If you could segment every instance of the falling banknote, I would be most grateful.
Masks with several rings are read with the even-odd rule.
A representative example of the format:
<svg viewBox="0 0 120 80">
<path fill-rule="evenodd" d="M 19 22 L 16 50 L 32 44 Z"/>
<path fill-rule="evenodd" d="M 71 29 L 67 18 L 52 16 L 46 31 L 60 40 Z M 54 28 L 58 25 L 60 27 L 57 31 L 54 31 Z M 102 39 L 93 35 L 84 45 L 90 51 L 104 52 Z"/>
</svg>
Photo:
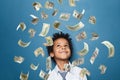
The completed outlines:
<svg viewBox="0 0 120 80">
<path fill-rule="evenodd" d="M 44 51 L 42 47 L 40 47 L 38 48 L 34 51 L 34 55 L 37 57 L 41 54 L 44 58 L 45 54 Z"/>
<path fill-rule="evenodd" d="M 70 13 L 61 13 L 59 18 L 62 20 L 67 21 L 68 21 L 70 17 Z"/>
<path fill-rule="evenodd" d="M 85 12 L 84 8 L 80 14 L 77 10 L 74 10 L 73 13 L 73 17 L 78 19 L 82 19 L 83 16 Z"/>
<path fill-rule="evenodd" d="M 84 62 L 84 58 L 79 58 L 77 59 L 72 62 L 72 66 L 78 66 L 83 64 Z"/>
<path fill-rule="evenodd" d="M 25 74 L 21 72 L 20 76 L 20 80 L 28 80 L 29 75 L 29 71 L 27 74 Z"/>
<path fill-rule="evenodd" d="M 50 55 L 48 58 L 47 56 L 46 63 L 46 69 L 47 71 L 52 69 L 52 63 Z"/>
<path fill-rule="evenodd" d="M 84 43 L 84 48 L 80 51 L 77 53 L 81 56 L 85 56 L 89 51 L 89 47 L 87 43 L 85 41 Z"/>
<path fill-rule="evenodd" d="M 67 26 L 68 29 L 72 31 L 76 31 L 79 30 L 84 27 L 84 24 L 80 21 L 79 23 L 73 26 Z"/>
<path fill-rule="evenodd" d="M 54 9 L 54 12 L 53 10 L 52 16 L 56 16 L 58 12 L 58 9 Z"/>
<path fill-rule="evenodd" d="M 70 64 L 64 64 L 64 71 L 70 71 L 71 67 Z"/>
<path fill-rule="evenodd" d="M 69 0 L 69 5 L 73 7 L 76 6 L 75 1 L 76 0 Z"/>
<path fill-rule="evenodd" d="M 97 33 L 93 32 L 92 34 L 92 38 L 89 40 L 93 40 L 91 41 L 96 40 L 100 37 L 99 36 Z"/>
<path fill-rule="evenodd" d="M 105 74 L 107 67 L 106 66 L 101 64 L 99 67 L 100 71 L 101 69 L 101 74 Z"/>
<path fill-rule="evenodd" d="M 58 0 L 58 3 L 61 4 L 62 4 L 63 0 Z"/>
<path fill-rule="evenodd" d="M 30 28 L 28 31 L 29 35 L 30 33 L 30 38 L 33 38 L 35 36 L 36 32 L 34 29 Z"/>
<path fill-rule="evenodd" d="M 42 8 L 42 5 L 38 2 L 35 2 L 32 4 L 34 9 L 37 11 L 41 10 L 39 9 Z"/>
<path fill-rule="evenodd" d="M 31 20 L 32 24 L 36 25 L 38 23 L 39 19 L 39 18 L 32 14 L 30 15 L 32 18 L 32 22 Z"/>
<path fill-rule="evenodd" d="M 18 45 L 24 48 L 29 46 L 31 42 L 32 41 L 28 42 L 24 42 L 20 39 L 18 42 Z"/>
<path fill-rule="evenodd" d="M 48 18 L 48 14 L 46 14 L 43 10 L 41 13 L 41 18 L 43 19 L 47 19 Z"/>
<path fill-rule="evenodd" d="M 115 51 L 114 46 L 111 42 L 108 41 L 104 41 L 100 43 L 104 44 L 108 49 L 109 51 L 109 57 L 108 55 L 109 58 L 114 56 Z"/>
<path fill-rule="evenodd" d="M 43 23 L 43 25 L 41 33 L 40 32 L 39 36 L 45 37 L 49 31 L 50 25 L 51 24 Z"/>
<path fill-rule="evenodd" d="M 15 56 L 14 59 L 14 61 L 20 64 L 24 61 L 24 58 L 21 56 Z"/>
<path fill-rule="evenodd" d="M 40 77 L 45 80 L 47 80 L 49 76 L 49 74 L 48 74 L 42 70 L 41 70 L 39 74 L 39 78 Z"/>
<path fill-rule="evenodd" d="M 18 31 L 19 27 L 23 32 L 26 28 L 26 26 L 24 22 L 22 22 L 17 26 L 16 30 Z"/>
<path fill-rule="evenodd" d="M 80 77 L 83 78 L 85 78 L 83 77 L 87 75 L 90 76 L 90 72 L 85 68 L 83 68 L 80 72 Z"/>
<path fill-rule="evenodd" d="M 51 36 L 47 36 L 49 37 L 45 37 L 47 43 L 43 43 L 45 47 L 46 46 L 52 46 L 53 45 L 53 41 Z"/>
<path fill-rule="evenodd" d="M 40 65 L 38 64 L 37 66 L 33 64 L 31 64 L 30 67 L 32 70 L 37 70 L 38 66 Z"/>
<path fill-rule="evenodd" d="M 59 28 L 59 26 L 62 24 L 58 21 L 55 21 L 53 25 L 53 26 L 56 30 L 61 31 Z"/>
<path fill-rule="evenodd" d="M 87 35 L 85 31 L 84 31 L 80 33 L 76 36 L 76 40 L 79 41 L 83 40 L 83 39 L 87 38 Z"/>
<path fill-rule="evenodd" d="M 96 47 L 91 58 L 90 59 L 90 63 L 93 64 L 99 53 L 99 49 Z"/>
<path fill-rule="evenodd" d="M 45 6 L 46 9 L 53 9 L 54 7 L 54 3 L 49 1 L 46 1 Z"/>
<path fill-rule="evenodd" d="M 94 24 L 96 23 L 96 19 L 95 16 L 90 16 L 89 19 L 89 23 Z"/>
</svg>

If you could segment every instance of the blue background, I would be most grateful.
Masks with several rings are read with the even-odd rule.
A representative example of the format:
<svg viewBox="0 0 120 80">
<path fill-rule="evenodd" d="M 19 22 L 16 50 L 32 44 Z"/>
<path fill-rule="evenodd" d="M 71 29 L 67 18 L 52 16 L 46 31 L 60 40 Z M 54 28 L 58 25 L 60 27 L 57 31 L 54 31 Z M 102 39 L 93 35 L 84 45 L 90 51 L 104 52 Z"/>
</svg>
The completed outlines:
<svg viewBox="0 0 120 80">
<path fill-rule="evenodd" d="M 64 0 L 62 5 L 58 4 L 57 0 L 49 0 L 55 3 L 55 8 L 59 9 L 59 13 L 54 17 L 50 14 L 54 11 L 43 8 L 39 11 L 35 11 L 32 6 L 32 3 L 36 1 L 32 0 L 1 0 L 0 5 L 0 80 L 19 80 L 19 77 L 21 72 L 25 73 L 29 72 L 30 73 L 29 78 L 29 80 L 43 80 L 39 77 L 39 73 L 41 69 L 45 71 L 46 71 L 45 66 L 45 62 L 47 55 L 48 57 L 45 46 L 42 45 L 45 41 L 44 37 L 41 37 L 37 35 L 41 32 L 42 27 L 42 23 L 47 23 L 51 24 L 51 27 L 49 32 L 47 36 L 51 35 L 56 32 L 58 32 L 58 31 L 54 29 L 52 25 L 55 20 L 61 21 L 61 25 L 60 28 L 63 32 L 67 33 L 66 32 L 70 34 L 73 40 L 74 50 L 74 54 L 72 58 L 72 60 L 79 58 L 78 54 L 75 54 L 83 48 L 83 42 L 84 42 L 88 43 L 90 50 L 88 54 L 84 57 L 85 59 L 85 63 L 79 67 L 85 67 L 91 72 L 91 76 L 88 78 L 91 80 L 120 80 L 120 75 L 119 77 L 120 71 L 119 72 L 120 64 L 120 38 L 119 34 L 120 34 L 119 30 L 120 16 L 120 1 L 118 0 L 80 0 L 78 3 L 76 0 L 76 7 L 70 7 L 67 0 Z M 80 21 L 72 17 L 72 13 L 74 9 L 75 9 L 81 12 L 83 8 L 84 9 L 86 10 L 85 14 L 81 20 L 85 25 L 85 27 L 78 31 L 71 31 L 66 28 L 66 25 L 74 25 Z M 113 58 L 108 58 L 108 49 L 102 44 L 100 43 L 105 40 L 109 41 L 114 45 L 115 49 L 115 54 Z M 93 65 L 90 64 L 89 60 L 93 52 L 96 47 L 98 47 L 100 51 L 98 56 L 95 61 Z M 36 58 L 33 53 L 36 48 L 37 48 L 42 46 L 45 52 L 45 57 L 40 56 Z M 71 16 L 69 21 L 63 21 L 59 19 L 59 16 L 61 12 L 66 12 L 71 13 Z M 79 42 L 76 41 L 75 36 L 82 31 L 86 31 L 87 35 L 87 38 Z M 17 43 L 20 38 L 24 41 L 31 41 L 31 45 L 26 48 L 21 48 Z M 36 25 L 31 24 L 31 19 L 30 14 L 33 14 L 39 17 L 40 19 L 39 23 Z M 24 22 L 27 26 L 26 30 L 23 32 L 20 30 L 16 31 L 17 26 L 20 22 Z M 22 56 L 26 59 L 25 60 L 22 64 L 15 63 L 14 60 L 14 56 Z M 103 64 L 107 66 L 107 68 L 106 73 L 102 75 L 101 76 L 100 71 L 98 68 L 100 64 Z M 90 41 L 92 31 L 93 32 L 97 32 L 99 35 L 99 39 L 95 41 Z M 97 20 L 96 24 L 94 25 L 90 24 L 88 21 L 89 16 L 91 16 L 91 15 L 95 16 Z M 29 28 L 32 28 L 36 30 L 36 34 L 34 38 L 30 38 L 28 32 Z M 49 16 L 50 17 L 46 20 L 41 19 L 40 14 L 41 11 L 45 11 Z M 29 66 L 30 66 L 31 63 L 36 64 L 40 64 L 38 69 L 35 71 L 31 70 Z M 46 0 L 35 0 L 39 2 L 44 6 Z"/>
</svg>

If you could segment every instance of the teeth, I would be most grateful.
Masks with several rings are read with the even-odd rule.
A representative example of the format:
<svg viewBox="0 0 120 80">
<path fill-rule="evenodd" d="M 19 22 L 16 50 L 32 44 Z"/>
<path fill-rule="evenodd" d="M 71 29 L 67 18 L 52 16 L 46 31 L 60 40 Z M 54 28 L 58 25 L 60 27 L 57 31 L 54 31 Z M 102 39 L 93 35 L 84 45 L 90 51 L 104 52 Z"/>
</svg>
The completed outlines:
<svg viewBox="0 0 120 80">
<path fill-rule="evenodd" d="M 66 54 L 65 50 L 64 52 L 59 52 L 62 53 Z"/>
</svg>

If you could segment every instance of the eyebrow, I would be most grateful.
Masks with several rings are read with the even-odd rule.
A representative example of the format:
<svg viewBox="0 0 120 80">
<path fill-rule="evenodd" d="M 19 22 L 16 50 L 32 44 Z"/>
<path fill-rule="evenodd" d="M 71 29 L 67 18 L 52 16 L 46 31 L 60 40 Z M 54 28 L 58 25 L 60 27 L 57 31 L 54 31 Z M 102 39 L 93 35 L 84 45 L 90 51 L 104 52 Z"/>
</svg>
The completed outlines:
<svg viewBox="0 0 120 80">
<path fill-rule="evenodd" d="M 53 45 L 57 45 L 62 43 L 56 43 Z M 66 41 L 65 46 L 66 44 L 69 45 L 68 41 L 67 43 Z"/>
</svg>

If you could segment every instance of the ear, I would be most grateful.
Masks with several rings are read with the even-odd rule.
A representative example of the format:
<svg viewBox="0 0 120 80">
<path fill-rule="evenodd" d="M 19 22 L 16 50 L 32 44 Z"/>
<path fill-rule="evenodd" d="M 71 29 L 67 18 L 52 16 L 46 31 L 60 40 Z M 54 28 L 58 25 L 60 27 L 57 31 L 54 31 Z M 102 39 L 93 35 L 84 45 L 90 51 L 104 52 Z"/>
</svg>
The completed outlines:
<svg viewBox="0 0 120 80">
<path fill-rule="evenodd" d="M 54 57 L 54 53 L 52 52 L 50 52 L 50 56 L 53 58 Z"/>
</svg>

